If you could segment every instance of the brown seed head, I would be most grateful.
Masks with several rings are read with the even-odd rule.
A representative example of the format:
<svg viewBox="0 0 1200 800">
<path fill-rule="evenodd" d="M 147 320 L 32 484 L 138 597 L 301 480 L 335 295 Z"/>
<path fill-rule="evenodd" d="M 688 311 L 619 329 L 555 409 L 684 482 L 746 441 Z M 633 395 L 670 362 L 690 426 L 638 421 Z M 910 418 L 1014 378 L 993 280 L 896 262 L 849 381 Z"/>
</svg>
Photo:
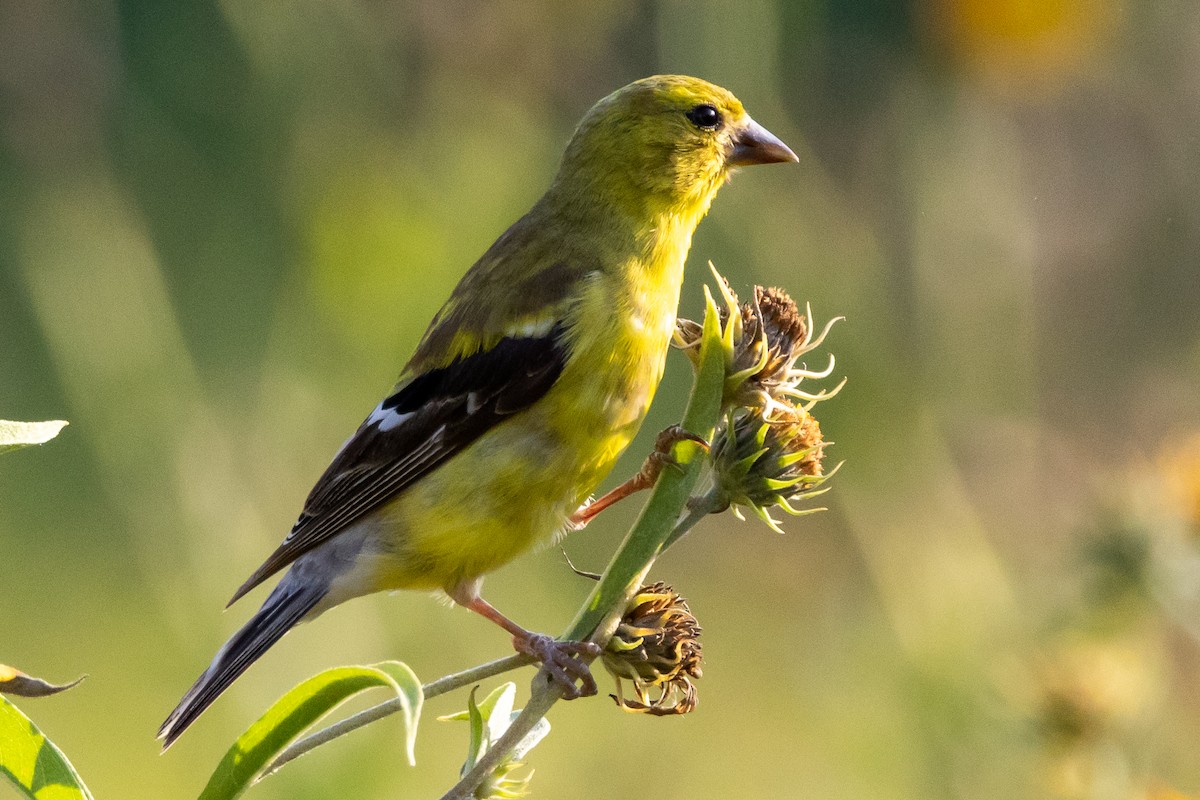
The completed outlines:
<svg viewBox="0 0 1200 800">
<path fill-rule="evenodd" d="M 693 679 L 701 677 L 702 654 L 699 640 L 700 628 L 685 601 L 666 584 L 659 582 L 643 587 L 630 603 L 602 657 L 603 663 L 616 680 L 618 694 L 612 696 L 619 706 L 626 711 L 662 716 L 688 713 L 697 706 L 697 697 Z M 622 691 L 622 678 L 632 681 L 635 699 L 624 698 Z"/>
<path fill-rule="evenodd" d="M 719 276 L 722 302 L 717 307 L 725 352 L 726 372 L 723 401 L 725 407 L 771 408 L 782 399 L 790 397 L 814 402 L 832 396 L 841 387 L 813 394 L 800 389 L 802 380 L 826 378 L 832 370 L 833 359 L 825 370 L 813 371 L 795 366 L 798 359 L 821 344 L 833 321 L 814 340 L 808 314 L 801 313 L 797 305 L 783 289 L 754 287 L 754 300 L 741 303 L 726 281 Z M 678 323 L 673 342 L 688 355 L 694 366 L 698 364 L 702 325 L 682 318 Z"/>
</svg>

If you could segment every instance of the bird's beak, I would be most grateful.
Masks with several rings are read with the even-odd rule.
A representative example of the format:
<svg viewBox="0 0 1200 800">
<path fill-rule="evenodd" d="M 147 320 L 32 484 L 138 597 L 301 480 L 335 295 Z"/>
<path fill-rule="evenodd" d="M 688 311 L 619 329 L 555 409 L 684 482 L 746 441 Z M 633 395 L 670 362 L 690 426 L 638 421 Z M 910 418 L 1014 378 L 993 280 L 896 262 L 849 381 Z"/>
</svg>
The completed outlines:
<svg viewBox="0 0 1200 800">
<path fill-rule="evenodd" d="M 798 158 L 788 146 L 752 119 L 747 116 L 735 133 L 732 142 L 732 147 L 726 160 L 727 166 L 742 166 L 786 162 L 799 162 Z"/>
</svg>

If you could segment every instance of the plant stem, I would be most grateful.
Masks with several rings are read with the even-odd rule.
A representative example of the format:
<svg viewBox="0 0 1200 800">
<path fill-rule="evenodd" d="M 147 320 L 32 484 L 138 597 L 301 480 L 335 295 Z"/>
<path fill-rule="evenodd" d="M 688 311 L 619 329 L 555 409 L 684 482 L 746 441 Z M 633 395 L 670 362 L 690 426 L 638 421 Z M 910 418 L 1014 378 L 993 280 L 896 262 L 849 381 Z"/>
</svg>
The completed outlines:
<svg viewBox="0 0 1200 800">
<path fill-rule="evenodd" d="M 368 708 L 291 744 L 265 769 L 259 779 L 276 771 L 285 764 L 315 748 L 398 711 L 404 707 L 399 697 Z M 427 699 L 534 662 L 530 656 L 514 654 L 456 673 L 444 676 L 423 686 L 423 697 Z"/>
<path fill-rule="evenodd" d="M 694 507 L 683 513 L 704 465 L 704 451 L 693 441 L 678 442 L 672 455 L 682 469 L 662 472 L 642 512 L 563 638 L 567 640 L 590 640 L 603 647 L 611 637 L 627 605 L 641 585 L 655 559 L 668 542 L 674 542 L 708 513 L 706 508 Z M 684 429 L 711 441 L 719 418 L 725 373 L 725 365 L 717 309 L 708 295 L 699 366 L 682 424 Z M 562 696 L 562 687 L 550 681 L 544 668 L 535 678 L 529 702 L 505 732 L 462 779 L 443 796 L 442 800 L 470 800 L 483 780 L 494 771 Z"/>
<path fill-rule="evenodd" d="M 541 670 L 534 682 L 530 700 L 509 727 L 476 764 L 474 768 L 443 796 L 440 800 L 471 800 L 476 789 L 530 732 L 562 696 L 562 686 L 547 679 L 545 671 Z M 629 601 L 636 593 L 654 559 L 650 560 L 636 582 L 632 582 L 625 598 L 605 615 L 590 640 L 602 645 L 606 642 L 619 622 Z M 676 524 L 667 540 L 672 543 L 686 533 L 710 512 L 707 504 L 694 504 L 687 515 Z"/>
<path fill-rule="evenodd" d="M 685 440 L 676 444 L 673 455 L 682 469 L 668 469 L 661 474 L 642 512 L 564 637 L 572 641 L 591 637 L 608 611 L 632 597 L 640 582 L 672 533 L 699 477 L 704 461 L 704 452 L 696 443 Z M 697 373 L 682 424 L 684 429 L 711 442 L 720 413 L 725 367 L 716 310 L 710 298 Z"/>
<path fill-rule="evenodd" d="M 702 519 L 717 510 L 720 506 L 720 500 L 718 492 L 715 488 L 704 494 L 691 497 L 687 503 L 687 515 L 677 524 L 663 544 L 660 552 L 664 552 L 687 533 Z"/>
</svg>

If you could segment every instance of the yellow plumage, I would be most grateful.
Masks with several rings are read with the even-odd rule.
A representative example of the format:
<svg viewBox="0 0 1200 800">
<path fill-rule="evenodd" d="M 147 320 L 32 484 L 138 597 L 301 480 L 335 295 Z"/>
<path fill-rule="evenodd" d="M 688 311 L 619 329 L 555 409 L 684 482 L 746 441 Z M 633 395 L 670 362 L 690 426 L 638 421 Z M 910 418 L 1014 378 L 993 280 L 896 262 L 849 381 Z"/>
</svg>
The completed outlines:
<svg viewBox="0 0 1200 800">
<path fill-rule="evenodd" d="M 235 595 L 236 599 L 281 568 L 292 565 L 254 618 L 228 642 L 164 725 L 161 734 L 170 743 L 222 690 L 291 626 L 351 597 L 388 588 L 438 589 L 509 630 L 518 648 L 536 655 L 563 681 L 585 676 L 571 663 L 571 647 L 532 634 L 503 617 L 478 596 L 481 577 L 562 530 L 636 434 L 661 379 L 692 233 L 734 166 L 796 159 L 789 149 L 750 119 L 735 96 L 695 77 L 657 76 L 630 84 L 597 103 L 576 128 L 553 184 L 528 214 L 506 231 L 466 274 L 431 324 L 396 387 L 346 443 L 311 493 L 299 520 L 285 541 Z"/>
</svg>

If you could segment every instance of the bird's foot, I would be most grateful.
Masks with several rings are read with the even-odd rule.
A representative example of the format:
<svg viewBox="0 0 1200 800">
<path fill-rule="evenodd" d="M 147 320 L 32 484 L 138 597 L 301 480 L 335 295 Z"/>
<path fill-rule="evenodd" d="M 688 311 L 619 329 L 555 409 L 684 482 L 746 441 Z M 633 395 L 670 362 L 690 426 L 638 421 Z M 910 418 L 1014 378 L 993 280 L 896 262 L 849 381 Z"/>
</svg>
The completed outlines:
<svg viewBox="0 0 1200 800">
<path fill-rule="evenodd" d="M 668 467 L 679 468 L 679 462 L 673 457 L 672 452 L 675 444 L 682 441 L 693 441 L 707 451 L 710 446 L 706 440 L 677 424 L 668 427 L 659 433 L 653 451 L 647 456 L 638 472 L 631 478 L 596 500 L 588 502 L 568 518 L 567 527 L 571 530 L 578 530 L 584 528 L 600 512 L 622 499 L 640 491 L 653 487 L 664 469 Z"/>
<path fill-rule="evenodd" d="M 585 657 L 594 658 L 600 654 L 601 648 L 593 642 L 561 641 L 545 634 L 527 632 L 513 637 L 514 648 L 520 653 L 531 656 L 543 664 L 551 680 L 559 684 L 563 690 L 563 698 L 569 700 L 597 694 L 598 688 Z"/>
<path fill-rule="evenodd" d="M 638 480 L 646 486 L 653 486 L 664 468 L 668 466 L 678 468 L 680 463 L 673 457 L 672 452 L 675 444 L 684 441 L 694 442 L 707 451 L 711 446 L 706 439 L 685 429 L 682 425 L 674 424 L 661 431 L 656 438 L 654 450 L 647 456 L 638 475 Z"/>
</svg>

